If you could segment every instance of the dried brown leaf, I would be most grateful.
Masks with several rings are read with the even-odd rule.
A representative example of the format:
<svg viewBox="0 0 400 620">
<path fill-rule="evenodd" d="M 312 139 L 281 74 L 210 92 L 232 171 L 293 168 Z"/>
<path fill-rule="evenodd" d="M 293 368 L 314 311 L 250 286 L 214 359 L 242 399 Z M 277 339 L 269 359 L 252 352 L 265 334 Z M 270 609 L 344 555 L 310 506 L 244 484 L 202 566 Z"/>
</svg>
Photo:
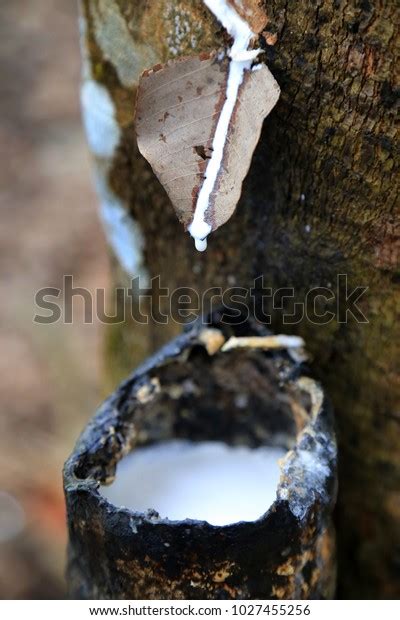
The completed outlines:
<svg viewBox="0 0 400 620">
<path fill-rule="evenodd" d="M 215 52 L 179 59 L 144 72 L 139 83 L 136 113 L 136 127 L 139 150 L 151 165 L 155 173 L 165 188 L 180 220 L 187 228 L 191 223 L 209 159 L 212 155 L 213 136 L 225 101 L 230 58 Z M 205 216 L 213 231 L 227 221 L 233 212 L 240 197 L 242 184 L 250 166 L 252 155 L 259 138 L 264 118 L 274 106 L 279 96 L 279 87 L 266 66 L 260 64 L 256 71 L 246 70 L 239 92 L 226 139 L 223 159 Z"/>
</svg>

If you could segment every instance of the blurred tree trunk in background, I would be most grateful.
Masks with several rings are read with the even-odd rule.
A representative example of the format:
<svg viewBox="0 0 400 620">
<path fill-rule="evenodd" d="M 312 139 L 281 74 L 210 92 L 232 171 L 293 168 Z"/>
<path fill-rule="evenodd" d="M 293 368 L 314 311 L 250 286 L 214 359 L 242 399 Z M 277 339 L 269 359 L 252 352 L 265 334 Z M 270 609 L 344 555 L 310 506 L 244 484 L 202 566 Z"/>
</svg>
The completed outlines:
<svg viewBox="0 0 400 620">
<path fill-rule="evenodd" d="M 85 122 L 90 125 L 92 114 L 106 132 L 119 132 L 114 145 L 93 145 L 102 210 L 114 205 L 128 209 L 133 219 L 136 263 L 130 271 L 160 277 L 162 287 L 195 287 L 200 294 L 210 287 L 252 286 L 254 279 L 263 274 L 266 288 L 294 287 L 296 300 L 303 301 L 308 290 L 314 287 L 336 288 L 339 274 L 347 274 L 349 292 L 356 286 L 370 287 L 358 303 L 369 323 L 357 323 L 353 316 L 320 324 L 318 317 L 291 325 L 282 325 L 282 310 L 274 311 L 272 328 L 302 334 L 313 357 L 314 372 L 321 378 L 333 399 L 337 417 L 340 452 L 340 489 L 337 516 L 339 555 L 339 597 L 390 597 L 400 596 L 400 445 L 399 382 L 395 366 L 399 332 L 398 312 L 399 294 L 399 232 L 395 212 L 398 193 L 398 145 L 394 121 L 399 92 L 394 70 L 398 56 L 399 15 L 394 2 L 327 0 L 306 1 L 262 0 L 268 19 L 264 39 L 268 64 L 281 88 L 281 98 L 266 122 L 237 210 L 229 222 L 210 236 L 208 250 L 200 255 L 180 225 L 162 187 L 137 151 L 133 121 L 136 82 L 142 70 L 168 59 L 221 46 L 223 31 L 200 0 L 83 0 L 81 21 L 84 84 L 99 87 L 103 103 L 88 95 L 84 101 Z M 141 359 L 181 329 L 173 322 L 143 326 L 133 322 L 109 326 L 106 345 L 107 385 L 109 389 Z M 106 116 L 114 106 L 117 126 L 107 126 Z M 126 277 L 115 262 L 115 282 L 126 283 Z M 293 308 L 293 300 L 283 300 L 283 309 Z M 333 310 L 330 305 L 317 311 Z"/>
</svg>

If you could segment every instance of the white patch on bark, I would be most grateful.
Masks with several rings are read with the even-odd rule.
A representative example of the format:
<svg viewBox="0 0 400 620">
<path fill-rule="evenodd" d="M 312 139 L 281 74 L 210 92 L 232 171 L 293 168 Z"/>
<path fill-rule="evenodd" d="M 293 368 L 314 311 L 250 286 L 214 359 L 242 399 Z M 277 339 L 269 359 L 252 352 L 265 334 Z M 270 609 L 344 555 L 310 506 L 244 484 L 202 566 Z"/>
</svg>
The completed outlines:
<svg viewBox="0 0 400 620">
<path fill-rule="evenodd" d="M 234 42 L 229 52 L 230 60 L 226 97 L 217 125 L 212 146 L 213 151 L 205 172 L 205 178 L 198 196 L 193 220 L 188 229 L 194 239 L 197 250 L 203 251 L 208 247 L 206 238 L 211 231 L 211 226 L 205 220 L 206 213 L 209 206 L 210 196 L 214 189 L 221 166 L 229 127 L 238 96 L 238 92 L 243 80 L 245 70 L 250 70 L 252 62 L 258 54 L 260 50 L 248 50 L 249 43 L 254 35 L 249 26 L 225 0 L 202 0 L 233 38 Z"/>
<path fill-rule="evenodd" d="M 89 146 L 93 154 L 102 158 L 111 158 L 120 140 L 120 130 L 115 117 L 115 107 L 113 101 L 106 88 L 94 80 L 87 80 L 82 84 L 81 91 L 81 103 L 83 122 Z"/>
<path fill-rule="evenodd" d="M 105 173 L 97 165 L 95 177 L 95 184 L 100 203 L 100 215 L 104 228 L 107 240 L 114 252 L 119 262 L 128 275 L 132 277 L 140 276 L 140 286 L 145 287 L 149 285 L 149 280 L 148 273 L 145 267 L 143 254 L 144 244 L 144 239 L 140 227 L 131 216 L 120 200 L 112 191 L 109 187 Z"/>
<path fill-rule="evenodd" d="M 96 159 L 94 164 L 95 178 L 95 184 L 100 204 L 100 216 L 107 240 L 124 271 L 131 277 L 139 276 L 141 286 L 146 287 L 149 283 L 149 276 L 144 263 L 144 240 L 139 226 L 132 217 L 121 201 L 109 187 L 108 175 L 114 154 L 121 137 L 121 131 L 116 118 L 116 110 L 114 102 L 107 89 L 93 78 L 92 66 L 87 41 L 87 20 L 80 11 L 79 19 L 80 41 L 82 60 L 82 67 L 81 106 L 83 123 L 89 147 Z M 138 79 L 141 70 L 136 61 L 128 67 L 120 69 L 122 82 L 126 77 L 129 82 L 134 78 Z M 107 13 L 108 18 L 123 29 L 122 41 L 128 36 L 126 24 L 121 22 L 122 16 L 114 14 L 110 5 L 111 14 L 105 10 L 104 2 L 102 2 L 104 20 Z M 108 21 L 108 27 L 112 29 L 112 24 Z M 129 43 L 133 47 L 132 38 Z M 126 68 L 129 75 L 125 73 Z"/>
</svg>

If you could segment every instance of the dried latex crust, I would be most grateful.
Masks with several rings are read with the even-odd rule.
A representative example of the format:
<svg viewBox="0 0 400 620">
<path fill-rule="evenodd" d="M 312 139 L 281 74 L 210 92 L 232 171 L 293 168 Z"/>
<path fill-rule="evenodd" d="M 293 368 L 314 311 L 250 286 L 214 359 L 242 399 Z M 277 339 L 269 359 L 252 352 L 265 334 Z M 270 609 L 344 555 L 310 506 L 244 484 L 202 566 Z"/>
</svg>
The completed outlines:
<svg viewBox="0 0 400 620">
<path fill-rule="evenodd" d="M 246 21 L 253 32 L 258 34 L 264 29 L 268 21 L 268 19 L 265 11 L 261 6 L 261 0 L 228 0 L 228 4 L 235 10 L 242 19 Z"/>
</svg>

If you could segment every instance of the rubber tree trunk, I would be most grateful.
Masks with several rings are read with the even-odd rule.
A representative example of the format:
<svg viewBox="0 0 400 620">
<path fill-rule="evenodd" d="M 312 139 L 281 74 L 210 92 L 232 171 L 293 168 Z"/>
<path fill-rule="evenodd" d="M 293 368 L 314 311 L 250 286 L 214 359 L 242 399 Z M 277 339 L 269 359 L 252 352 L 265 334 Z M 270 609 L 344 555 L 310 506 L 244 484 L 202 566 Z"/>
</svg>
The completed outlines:
<svg viewBox="0 0 400 620">
<path fill-rule="evenodd" d="M 337 516 L 340 597 L 395 597 L 399 595 L 400 531 L 400 420 L 398 412 L 399 382 L 395 367 L 399 328 L 395 318 L 399 300 L 397 199 L 398 193 L 398 144 L 394 121 L 399 92 L 395 79 L 395 64 L 398 60 L 399 20 L 395 2 L 326 0 L 314 1 L 263 0 L 268 21 L 262 40 L 270 69 L 281 86 L 281 98 L 266 122 L 237 210 L 229 222 L 211 235 L 206 253 L 197 253 L 189 236 L 184 233 L 164 192 L 146 162 L 138 155 L 133 124 L 133 112 L 137 80 L 142 70 L 173 57 L 218 47 L 223 41 L 223 31 L 200 0 L 83 0 L 81 26 L 84 63 L 83 110 L 90 145 L 95 156 L 98 186 L 103 216 L 130 212 L 131 219 L 123 224 L 136 244 L 130 257 L 122 250 L 118 225 L 108 217 L 108 232 L 125 270 L 149 278 L 160 276 L 161 287 L 193 286 L 201 294 L 211 287 L 241 286 L 250 289 L 255 279 L 263 275 L 265 286 L 274 289 L 293 287 L 296 295 L 272 311 L 272 326 L 281 330 L 283 312 L 293 312 L 293 302 L 303 302 L 308 291 L 315 287 L 340 288 L 341 299 L 357 286 L 369 287 L 358 303 L 369 323 L 361 323 L 342 305 L 332 321 L 316 315 L 334 309 L 335 300 L 284 329 L 303 335 L 314 356 L 314 373 L 322 380 L 334 402 L 340 438 L 340 489 Z M 114 388 L 117 378 L 127 374 L 139 359 L 169 339 L 179 328 L 175 323 L 142 325 L 128 321 L 109 327 L 107 338 L 107 388 Z M 123 270 L 115 265 L 115 283 L 125 283 Z M 91 131 L 93 124 L 106 132 Z"/>
</svg>

